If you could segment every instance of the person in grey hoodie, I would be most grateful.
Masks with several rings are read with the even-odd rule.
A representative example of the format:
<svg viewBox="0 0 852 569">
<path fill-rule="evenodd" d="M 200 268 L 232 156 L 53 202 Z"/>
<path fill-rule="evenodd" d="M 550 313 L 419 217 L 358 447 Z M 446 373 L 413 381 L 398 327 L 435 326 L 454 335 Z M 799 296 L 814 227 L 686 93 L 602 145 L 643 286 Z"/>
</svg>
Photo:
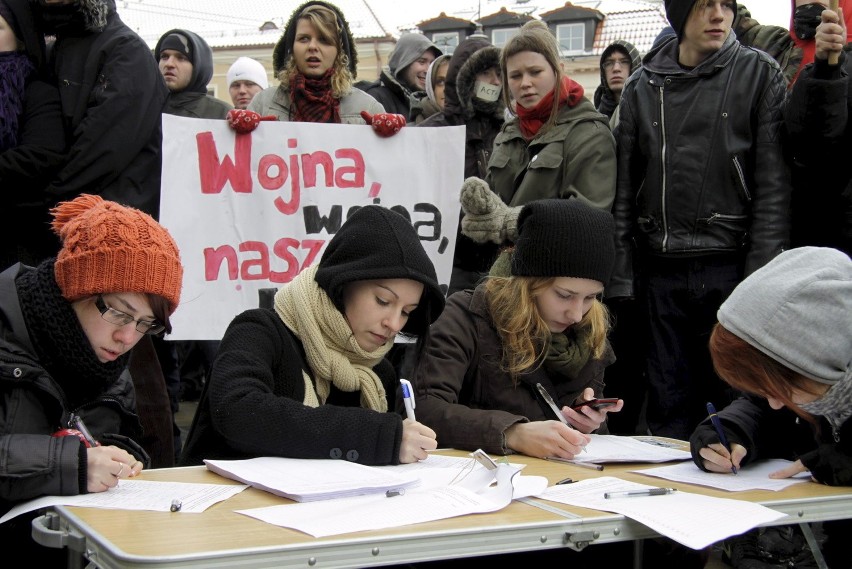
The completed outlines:
<svg viewBox="0 0 852 569">
<path fill-rule="evenodd" d="M 813 481 L 832 486 L 852 486 L 852 308 L 852 260 L 840 250 L 822 247 L 803 247 L 786 250 L 742 281 L 718 310 L 718 319 L 709 342 L 714 368 L 725 382 L 747 394 L 717 412 L 728 445 L 723 445 L 709 418 L 698 425 L 689 440 L 694 461 L 701 470 L 728 474 L 759 459 L 781 458 L 793 461 L 790 465 L 769 475 L 773 478 L 788 478 L 808 470 Z M 852 551 L 846 544 L 852 522 L 843 520 L 824 524 L 823 529 L 828 538 L 822 547 L 829 567 L 850 567 Z"/>
<path fill-rule="evenodd" d="M 621 96 L 622 89 L 627 80 L 641 64 L 641 57 L 639 51 L 628 41 L 619 39 L 611 43 L 603 52 L 600 59 L 600 67 L 601 83 L 595 91 L 593 99 L 596 110 L 611 118 L 610 124 L 613 126 L 617 123 L 618 117 L 617 109 Z"/>
<path fill-rule="evenodd" d="M 400 114 L 409 119 L 412 107 L 426 96 L 426 74 L 433 60 L 442 54 L 441 50 L 424 35 L 416 33 L 406 33 L 400 37 L 389 59 L 388 67 L 381 72 L 379 79 L 373 82 L 360 82 L 356 86 L 374 97 L 384 108 L 386 112 Z"/>
</svg>

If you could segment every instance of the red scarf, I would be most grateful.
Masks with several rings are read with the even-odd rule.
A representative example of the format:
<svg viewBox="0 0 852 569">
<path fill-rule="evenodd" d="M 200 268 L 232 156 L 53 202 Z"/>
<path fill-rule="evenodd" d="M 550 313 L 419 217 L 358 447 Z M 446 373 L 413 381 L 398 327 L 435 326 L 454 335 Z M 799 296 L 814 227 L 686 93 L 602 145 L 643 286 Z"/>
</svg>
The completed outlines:
<svg viewBox="0 0 852 569">
<path fill-rule="evenodd" d="M 516 105 L 516 111 L 518 115 L 521 132 L 525 139 L 530 140 L 535 137 L 540 129 L 550 117 L 555 90 L 551 90 L 534 108 L 527 109 L 520 105 Z M 574 106 L 584 97 L 584 89 L 579 83 L 563 75 L 558 103 L 559 107 L 566 104 L 570 107 Z"/>
<path fill-rule="evenodd" d="M 317 79 L 309 78 L 297 71 L 291 78 L 290 85 L 291 102 L 295 112 L 293 119 L 296 122 L 341 123 L 339 107 L 341 101 L 333 97 L 330 85 L 330 79 L 335 71 L 330 68 L 322 77 Z"/>
</svg>

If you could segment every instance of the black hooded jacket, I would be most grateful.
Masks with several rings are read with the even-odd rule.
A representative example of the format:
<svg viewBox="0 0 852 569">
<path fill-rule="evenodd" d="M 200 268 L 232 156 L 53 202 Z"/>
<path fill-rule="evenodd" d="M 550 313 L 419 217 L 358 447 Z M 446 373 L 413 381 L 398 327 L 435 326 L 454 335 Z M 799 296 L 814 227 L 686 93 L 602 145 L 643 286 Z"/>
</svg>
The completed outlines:
<svg viewBox="0 0 852 569">
<path fill-rule="evenodd" d="M 90 193 L 140 209 L 156 217 L 159 213 L 161 132 L 161 115 L 168 91 L 148 45 L 118 17 L 114 0 L 79 0 L 71 5 L 53 5 L 33 4 L 38 16 L 37 23 L 43 33 L 56 36 L 50 55 L 50 65 L 60 89 L 65 132 L 70 144 L 68 160 L 47 190 L 48 205 L 73 198 L 82 193 Z"/>
<path fill-rule="evenodd" d="M 180 116 L 196 118 L 224 119 L 233 106 L 207 94 L 207 87 L 211 80 L 214 73 L 212 51 L 206 41 L 195 33 L 187 30 L 179 29 L 174 29 L 167 32 L 160 37 L 154 51 L 155 59 L 159 61 L 164 39 L 173 34 L 178 34 L 186 38 L 190 46 L 190 60 L 192 64 L 192 75 L 189 83 L 186 88 L 179 92 L 170 92 L 163 109 L 164 113 Z"/>
<path fill-rule="evenodd" d="M 487 172 L 487 166 L 496 137 L 504 121 L 505 104 L 501 98 L 491 103 L 474 98 L 474 91 L 476 75 L 493 67 L 499 68 L 499 50 L 483 37 L 472 37 L 463 41 L 454 52 L 448 68 L 445 86 L 445 106 L 442 112 L 433 115 L 416 126 L 427 127 L 465 125 L 466 129 L 464 178 L 475 176 L 485 179 Z M 497 256 L 497 246 L 492 244 L 478 244 L 458 231 L 453 265 L 465 270 L 486 273 Z"/>
</svg>

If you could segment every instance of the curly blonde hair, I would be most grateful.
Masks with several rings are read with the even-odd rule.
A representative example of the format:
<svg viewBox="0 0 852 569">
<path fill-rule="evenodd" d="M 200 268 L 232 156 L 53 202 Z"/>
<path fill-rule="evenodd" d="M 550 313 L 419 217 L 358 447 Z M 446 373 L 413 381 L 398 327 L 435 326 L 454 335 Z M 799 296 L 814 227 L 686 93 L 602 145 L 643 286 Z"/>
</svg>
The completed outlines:
<svg viewBox="0 0 852 569">
<path fill-rule="evenodd" d="M 333 71 L 330 82 L 333 98 L 340 99 L 351 91 L 354 81 L 352 74 L 349 68 L 349 59 L 343 46 L 342 35 L 344 31 L 340 29 L 337 16 L 333 11 L 323 5 L 310 5 L 300 13 L 294 24 L 302 19 L 308 20 L 312 25 L 322 40 L 336 46 L 337 50 L 337 55 L 332 66 Z M 291 53 L 277 77 L 283 86 L 285 90 L 289 90 L 291 78 L 298 72 L 294 57 Z"/>
</svg>

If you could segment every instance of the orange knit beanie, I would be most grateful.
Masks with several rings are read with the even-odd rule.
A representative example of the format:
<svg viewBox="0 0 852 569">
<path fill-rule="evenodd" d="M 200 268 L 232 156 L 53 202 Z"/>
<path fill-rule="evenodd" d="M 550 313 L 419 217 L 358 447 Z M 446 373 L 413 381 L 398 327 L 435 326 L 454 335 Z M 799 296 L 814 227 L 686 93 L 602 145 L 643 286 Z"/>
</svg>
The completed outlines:
<svg viewBox="0 0 852 569">
<path fill-rule="evenodd" d="M 54 265 L 55 277 L 65 299 L 73 301 L 95 294 L 129 292 L 158 294 L 168 301 L 170 315 L 179 304 L 183 271 L 178 248 L 168 231 L 148 214 L 136 209 L 105 200 L 95 195 L 83 194 L 73 200 L 60 203 L 50 211 L 54 218 L 52 227 L 62 240 L 62 246 Z"/>
</svg>

